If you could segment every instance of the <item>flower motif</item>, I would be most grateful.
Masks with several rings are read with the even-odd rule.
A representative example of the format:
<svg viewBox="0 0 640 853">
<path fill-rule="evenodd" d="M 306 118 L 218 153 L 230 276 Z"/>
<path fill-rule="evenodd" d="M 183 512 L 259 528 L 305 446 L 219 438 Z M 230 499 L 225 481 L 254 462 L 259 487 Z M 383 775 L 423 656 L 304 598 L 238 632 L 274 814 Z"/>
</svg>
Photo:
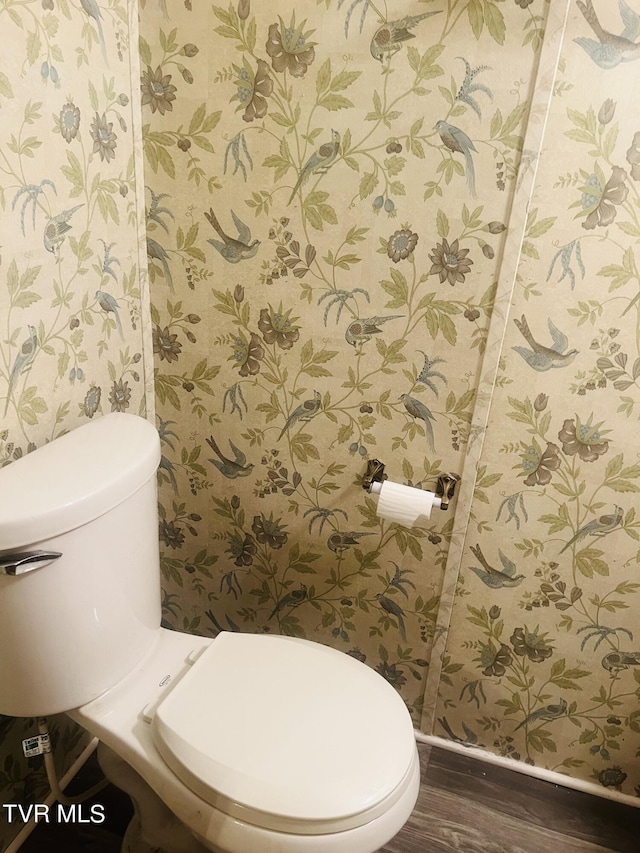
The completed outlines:
<svg viewBox="0 0 640 853">
<path fill-rule="evenodd" d="M 114 382 L 109 395 L 109 400 L 111 403 L 111 412 L 124 412 L 129 406 L 131 395 L 131 391 L 129 388 L 128 382 L 121 379 L 116 382 Z"/>
<path fill-rule="evenodd" d="M 61 109 L 59 116 L 59 123 L 60 131 L 64 139 L 69 143 L 76 138 L 79 129 L 80 119 L 80 110 L 69 99 Z"/>
<path fill-rule="evenodd" d="M 174 521 L 168 522 L 161 520 L 159 527 L 159 539 L 172 549 L 177 549 L 181 548 L 185 540 L 184 534 L 182 532 L 181 528 L 176 525 Z"/>
<path fill-rule="evenodd" d="M 266 115 L 268 106 L 267 101 L 273 90 L 273 81 L 270 75 L 267 63 L 263 59 L 258 59 L 255 74 L 245 59 L 243 68 L 233 65 L 236 75 L 237 94 L 231 100 L 238 100 L 240 104 L 237 110 L 244 109 L 243 120 L 249 122 Z"/>
<path fill-rule="evenodd" d="M 394 263 L 398 263 L 401 259 L 406 259 L 412 255 L 418 241 L 418 235 L 407 228 L 402 228 L 401 230 L 397 230 L 389 239 L 387 243 L 387 255 Z"/>
<path fill-rule="evenodd" d="M 587 213 L 586 220 L 581 224 L 584 229 L 591 230 L 598 226 L 606 227 L 614 221 L 617 214 L 616 207 L 622 204 L 626 200 L 628 193 L 628 189 L 626 185 L 627 173 L 621 167 L 613 166 L 611 178 L 605 183 L 603 174 L 599 168 L 597 174 L 593 173 L 589 176 L 583 189 L 582 198 L 578 203 Z"/>
<path fill-rule="evenodd" d="M 510 665 L 513 659 L 509 647 L 502 642 L 497 650 L 492 643 L 486 643 L 480 651 L 480 655 L 477 659 L 483 667 L 483 674 L 486 676 L 495 676 L 499 677 L 505 674 L 506 667 Z"/>
<path fill-rule="evenodd" d="M 396 664 L 388 664 L 385 660 L 375 667 L 376 672 L 383 676 L 392 686 L 398 689 L 406 684 L 406 678 L 402 671 L 398 669 Z"/>
<path fill-rule="evenodd" d="M 285 527 L 278 522 L 280 521 L 274 521 L 271 513 L 268 520 L 263 514 L 254 516 L 252 524 L 252 530 L 258 542 L 263 544 L 265 543 L 274 549 L 280 549 L 288 541 L 288 533 L 285 532 Z"/>
<path fill-rule="evenodd" d="M 295 26 L 295 18 L 292 18 L 291 26 L 286 28 L 281 18 L 279 24 L 270 24 L 268 39 L 266 43 L 266 51 L 271 58 L 272 66 L 276 72 L 281 73 L 288 69 L 293 77 L 303 77 L 315 58 L 314 42 L 307 42 L 307 35 L 302 32 L 303 24 L 298 27 Z"/>
<path fill-rule="evenodd" d="M 550 657 L 553 652 L 553 648 L 545 640 L 546 634 L 538 635 L 537 631 L 531 631 L 526 627 L 515 629 L 510 639 L 515 654 L 522 657 L 526 656 L 533 662 L 541 662 Z"/>
<path fill-rule="evenodd" d="M 299 327 L 293 325 L 289 317 L 290 311 L 283 314 L 281 308 L 275 313 L 270 307 L 269 309 L 263 308 L 260 312 L 260 318 L 258 322 L 258 327 L 263 334 L 263 338 L 267 344 L 277 343 L 280 348 L 284 350 L 288 350 L 292 348 L 294 343 L 299 339 Z"/>
<path fill-rule="evenodd" d="M 354 647 L 345 653 L 363 663 L 366 662 L 366 654 L 359 649 L 358 647 Z"/>
<path fill-rule="evenodd" d="M 429 256 L 433 263 L 428 275 L 438 274 L 441 283 L 448 281 L 452 287 L 458 282 L 464 282 L 466 274 L 468 274 L 473 261 L 467 257 L 469 249 L 459 249 L 459 242 L 456 238 L 450 246 L 446 238 L 443 238 L 442 243 L 438 243 Z"/>
<path fill-rule="evenodd" d="M 613 767 L 603 769 L 598 775 L 598 780 L 604 787 L 613 787 L 619 790 L 622 784 L 627 779 L 627 774 L 618 766 L 611 766 Z"/>
<path fill-rule="evenodd" d="M 91 419 L 98 409 L 100 404 L 101 394 L 101 388 L 98 386 L 92 385 L 86 393 L 83 406 L 84 414 Z"/>
<path fill-rule="evenodd" d="M 260 339 L 256 333 L 252 332 L 248 342 L 242 333 L 234 341 L 233 352 L 229 360 L 235 361 L 239 366 L 239 372 L 241 376 L 256 375 L 260 370 L 260 362 L 264 357 L 264 349 L 260 343 Z"/>
<path fill-rule="evenodd" d="M 528 447 L 521 457 L 523 459 L 522 466 L 523 471 L 529 471 L 528 475 L 524 481 L 527 486 L 542 485 L 548 484 L 551 480 L 551 472 L 560 468 L 559 447 L 553 443 L 548 443 L 544 452 L 541 452 L 537 442 Z"/>
<path fill-rule="evenodd" d="M 117 137 L 113 129 L 113 123 L 108 122 L 104 113 L 100 116 L 97 112 L 91 124 L 90 135 L 94 142 L 93 149 L 93 154 L 98 153 L 102 162 L 108 162 L 114 158 L 117 145 Z"/>
<path fill-rule="evenodd" d="M 609 445 L 607 440 L 601 440 L 602 436 L 599 430 L 599 425 L 581 424 L 577 416 L 576 419 L 566 419 L 558 435 L 562 445 L 563 452 L 569 455 L 577 454 L 582 461 L 593 462 L 608 451 Z"/>
<path fill-rule="evenodd" d="M 158 112 L 162 115 L 167 111 L 173 111 L 172 102 L 176 97 L 176 87 L 170 83 L 172 75 L 168 74 L 164 75 L 159 65 L 154 73 L 148 65 L 146 70 L 143 74 L 141 80 L 141 87 L 142 97 L 141 102 L 142 106 L 150 105 L 152 113 Z"/>
<path fill-rule="evenodd" d="M 177 339 L 177 334 L 171 334 L 167 326 L 163 330 L 157 325 L 152 333 L 153 347 L 153 353 L 159 355 L 161 361 L 166 359 L 168 362 L 177 361 L 183 345 Z"/>
<path fill-rule="evenodd" d="M 253 558 L 257 551 L 257 547 L 252 536 L 246 533 L 243 537 L 237 534 L 231 534 L 229 541 L 229 547 L 225 550 L 234 557 L 234 564 L 237 566 L 247 566 L 253 564 Z"/>
</svg>

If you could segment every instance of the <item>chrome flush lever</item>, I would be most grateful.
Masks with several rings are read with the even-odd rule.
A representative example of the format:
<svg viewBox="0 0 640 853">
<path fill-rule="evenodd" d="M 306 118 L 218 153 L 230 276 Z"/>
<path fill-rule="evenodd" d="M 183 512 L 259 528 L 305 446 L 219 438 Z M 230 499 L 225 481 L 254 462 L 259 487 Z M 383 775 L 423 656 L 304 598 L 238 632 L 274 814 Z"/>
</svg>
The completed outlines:
<svg viewBox="0 0 640 853">
<path fill-rule="evenodd" d="M 45 551 L 31 551 L 27 552 L 19 552 L 0 554 L 0 574 L 12 576 L 20 575 L 49 565 L 62 556 L 61 552 Z"/>
</svg>

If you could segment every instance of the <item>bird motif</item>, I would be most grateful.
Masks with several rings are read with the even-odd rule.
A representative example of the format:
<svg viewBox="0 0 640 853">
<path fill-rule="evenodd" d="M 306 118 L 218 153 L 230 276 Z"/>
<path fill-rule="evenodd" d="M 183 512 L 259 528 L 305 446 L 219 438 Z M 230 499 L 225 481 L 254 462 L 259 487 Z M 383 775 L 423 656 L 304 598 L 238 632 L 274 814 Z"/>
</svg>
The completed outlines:
<svg viewBox="0 0 640 853">
<path fill-rule="evenodd" d="M 382 594 L 376 594 L 375 598 L 386 613 L 394 617 L 398 625 L 402 639 L 406 641 L 406 630 L 404 620 L 405 615 L 403 609 L 394 601 L 390 598 Z"/>
<path fill-rule="evenodd" d="M 114 316 L 117 328 L 122 339 L 124 339 L 123 331 L 119 315 L 117 300 L 112 295 L 100 290 L 97 290 L 95 296 L 101 309 L 107 313 L 112 313 Z"/>
<path fill-rule="evenodd" d="M 553 342 L 551 347 L 545 346 L 534 340 L 524 313 L 520 320 L 514 317 L 514 323 L 531 348 L 531 350 L 521 346 L 512 347 L 535 371 L 542 372 L 555 368 L 566 366 L 572 363 L 578 353 L 577 349 L 568 349 L 568 337 L 559 331 L 550 318 L 548 318 L 548 326 Z"/>
<path fill-rule="evenodd" d="M 151 237 L 147 236 L 146 239 L 148 258 L 159 261 L 162 267 L 165 279 L 171 291 L 174 292 L 172 277 L 168 261 L 169 257 L 163 246 Z"/>
<path fill-rule="evenodd" d="M 385 56 L 391 56 L 401 49 L 403 43 L 416 37 L 411 31 L 419 22 L 427 18 L 440 13 L 438 10 L 413 16 L 405 16 L 404 18 L 382 24 L 376 31 L 370 43 L 370 50 L 372 57 L 382 63 Z"/>
<path fill-rule="evenodd" d="M 345 338 L 348 344 L 356 348 L 370 340 L 374 334 L 378 334 L 382 332 L 381 325 L 391 320 L 400 318 L 404 315 L 389 315 L 387 316 L 376 316 L 364 319 L 359 318 L 351 322 L 345 333 Z"/>
<path fill-rule="evenodd" d="M 605 655 L 602 660 L 602 666 L 610 672 L 614 674 L 622 670 L 626 670 L 631 666 L 640 666 L 640 652 L 631 652 L 618 651 L 612 652 Z"/>
<path fill-rule="evenodd" d="M 96 24 L 98 32 L 98 35 L 104 59 L 107 63 L 107 55 L 105 41 L 101 23 L 101 18 L 102 16 L 98 5 L 97 0 L 80 0 L 81 5 L 87 16 L 94 20 Z"/>
<path fill-rule="evenodd" d="M 574 543 L 588 535 L 597 536 L 602 536 L 607 534 L 614 530 L 621 522 L 623 517 L 624 511 L 620 506 L 614 505 L 615 512 L 610 514 L 603 515 L 591 521 L 579 528 L 572 538 L 565 544 L 559 553 L 563 553 L 566 550 Z"/>
<path fill-rule="evenodd" d="M 360 537 L 373 535 L 373 532 L 342 531 L 336 531 L 327 538 L 327 547 L 335 553 L 340 554 L 347 550 L 351 547 L 358 544 Z"/>
<path fill-rule="evenodd" d="M 71 226 L 69 221 L 74 213 L 84 205 L 82 203 L 49 219 L 44 229 L 43 240 L 46 250 L 52 253 L 56 253 L 64 241 L 66 233 L 70 230 Z"/>
<path fill-rule="evenodd" d="M 224 232 L 211 207 L 209 213 L 205 212 L 205 217 L 220 237 L 222 242 L 211 238 L 207 240 L 227 262 L 234 264 L 255 256 L 261 242 L 257 239 L 251 240 L 251 232 L 248 226 L 243 223 L 231 210 L 231 215 L 238 233 L 237 239 L 231 237 Z"/>
<path fill-rule="evenodd" d="M 340 152 L 340 135 L 337 131 L 331 130 L 331 140 L 322 144 L 318 149 L 307 161 L 304 165 L 300 173 L 297 181 L 293 189 L 288 202 L 290 204 L 301 185 L 308 179 L 311 174 L 316 173 L 325 174 Z"/>
<path fill-rule="evenodd" d="M 407 394 L 402 394 L 399 399 L 403 402 L 404 407 L 408 414 L 413 418 L 424 422 L 427 439 L 431 450 L 435 452 L 434 436 L 431 421 L 435 419 L 430 410 L 420 401 Z"/>
<path fill-rule="evenodd" d="M 562 698 L 558 704 L 549 704 L 529 714 L 515 727 L 514 732 L 522 727 L 538 721 L 548 722 L 559 718 L 565 715 L 568 707 L 567 701 Z"/>
<path fill-rule="evenodd" d="M 471 151 L 477 151 L 472 141 L 463 130 L 443 120 L 436 122 L 435 128 L 446 148 L 455 153 L 462 153 L 465 158 L 465 170 L 468 187 L 473 198 L 476 196 L 475 187 L 475 171 Z"/>
<path fill-rule="evenodd" d="M 229 440 L 230 446 L 236 459 L 232 460 L 224 456 L 217 445 L 212 435 L 206 441 L 219 458 L 219 461 L 211 458 L 208 460 L 228 479 L 247 476 L 255 466 L 251 463 L 246 464 L 246 455 Z"/>
<path fill-rule="evenodd" d="M 9 377 L 4 413 L 6 417 L 9 404 L 16 381 L 20 375 L 28 370 L 35 356 L 37 348 L 37 333 L 34 326 L 29 325 L 28 330 L 29 334 L 20 347 L 13 364 Z"/>
<path fill-rule="evenodd" d="M 304 401 L 294 409 L 287 419 L 279 435 L 278 442 L 283 436 L 295 423 L 308 421 L 320 411 L 321 405 L 321 396 L 318 391 L 314 391 L 314 397 Z"/>
<path fill-rule="evenodd" d="M 272 618 L 277 614 L 281 612 L 285 607 L 289 607 L 292 609 L 300 605 L 307 597 L 307 585 L 301 584 L 300 588 L 287 593 L 284 597 L 277 602 L 276 606 L 268 619 Z"/>
<path fill-rule="evenodd" d="M 498 553 L 503 569 L 497 569 L 489 564 L 484 556 L 479 544 L 475 545 L 475 549 L 472 545 L 470 550 L 481 564 L 482 568 L 471 566 L 471 570 L 481 579 L 484 584 L 493 589 L 499 589 L 505 587 L 514 587 L 519 585 L 526 576 L 522 574 L 515 574 L 516 568 L 515 564 L 498 549 Z"/>
<path fill-rule="evenodd" d="M 600 68 L 611 69 L 623 62 L 633 61 L 640 58 L 640 44 L 635 41 L 640 35 L 640 15 L 631 9 L 624 0 L 618 0 L 619 12 L 624 25 L 624 30 L 620 35 L 616 35 L 604 29 L 597 16 L 592 0 L 577 0 L 577 5 L 586 21 L 597 36 L 597 40 L 578 36 L 574 41 L 582 47 L 590 57 Z"/>
</svg>

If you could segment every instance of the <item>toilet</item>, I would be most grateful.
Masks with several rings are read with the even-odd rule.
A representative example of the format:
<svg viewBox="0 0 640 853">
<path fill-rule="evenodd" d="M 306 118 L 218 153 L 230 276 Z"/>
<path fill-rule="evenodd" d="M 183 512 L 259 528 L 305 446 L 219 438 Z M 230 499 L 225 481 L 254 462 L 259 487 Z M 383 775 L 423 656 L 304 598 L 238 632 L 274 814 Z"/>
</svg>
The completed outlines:
<svg viewBox="0 0 640 853">
<path fill-rule="evenodd" d="M 160 848 L 169 853 L 375 853 L 399 831 L 413 810 L 419 787 L 419 762 L 411 718 L 400 696 L 381 676 L 355 658 L 319 643 L 280 635 L 223 632 L 210 639 L 161 628 L 156 469 L 161 457 L 157 430 L 142 417 L 113 412 L 76 429 L 0 470 L 0 715 L 42 717 L 64 712 L 99 741 L 105 775 L 131 795 L 136 813 L 123 843 L 123 852 L 142 853 Z"/>
</svg>

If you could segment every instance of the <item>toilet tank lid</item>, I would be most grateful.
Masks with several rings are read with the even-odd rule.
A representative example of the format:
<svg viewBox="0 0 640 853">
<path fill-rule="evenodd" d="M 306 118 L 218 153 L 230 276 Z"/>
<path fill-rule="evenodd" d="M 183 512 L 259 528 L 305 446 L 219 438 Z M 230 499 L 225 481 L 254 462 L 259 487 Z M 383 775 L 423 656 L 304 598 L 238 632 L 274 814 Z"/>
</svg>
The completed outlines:
<svg viewBox="0 0 640 853">
<path fill-rule="evenodd" d="M 22 548 L 70 531 L 93 520 L 124 501 L 153 476 L 160 459 L 160 440 L 156 429 L 149 421 L 135 415 L 123 413 L 110 413 L 75 429 L 14 462 L 0 469 L 0 552 Z"/>
</svg>

